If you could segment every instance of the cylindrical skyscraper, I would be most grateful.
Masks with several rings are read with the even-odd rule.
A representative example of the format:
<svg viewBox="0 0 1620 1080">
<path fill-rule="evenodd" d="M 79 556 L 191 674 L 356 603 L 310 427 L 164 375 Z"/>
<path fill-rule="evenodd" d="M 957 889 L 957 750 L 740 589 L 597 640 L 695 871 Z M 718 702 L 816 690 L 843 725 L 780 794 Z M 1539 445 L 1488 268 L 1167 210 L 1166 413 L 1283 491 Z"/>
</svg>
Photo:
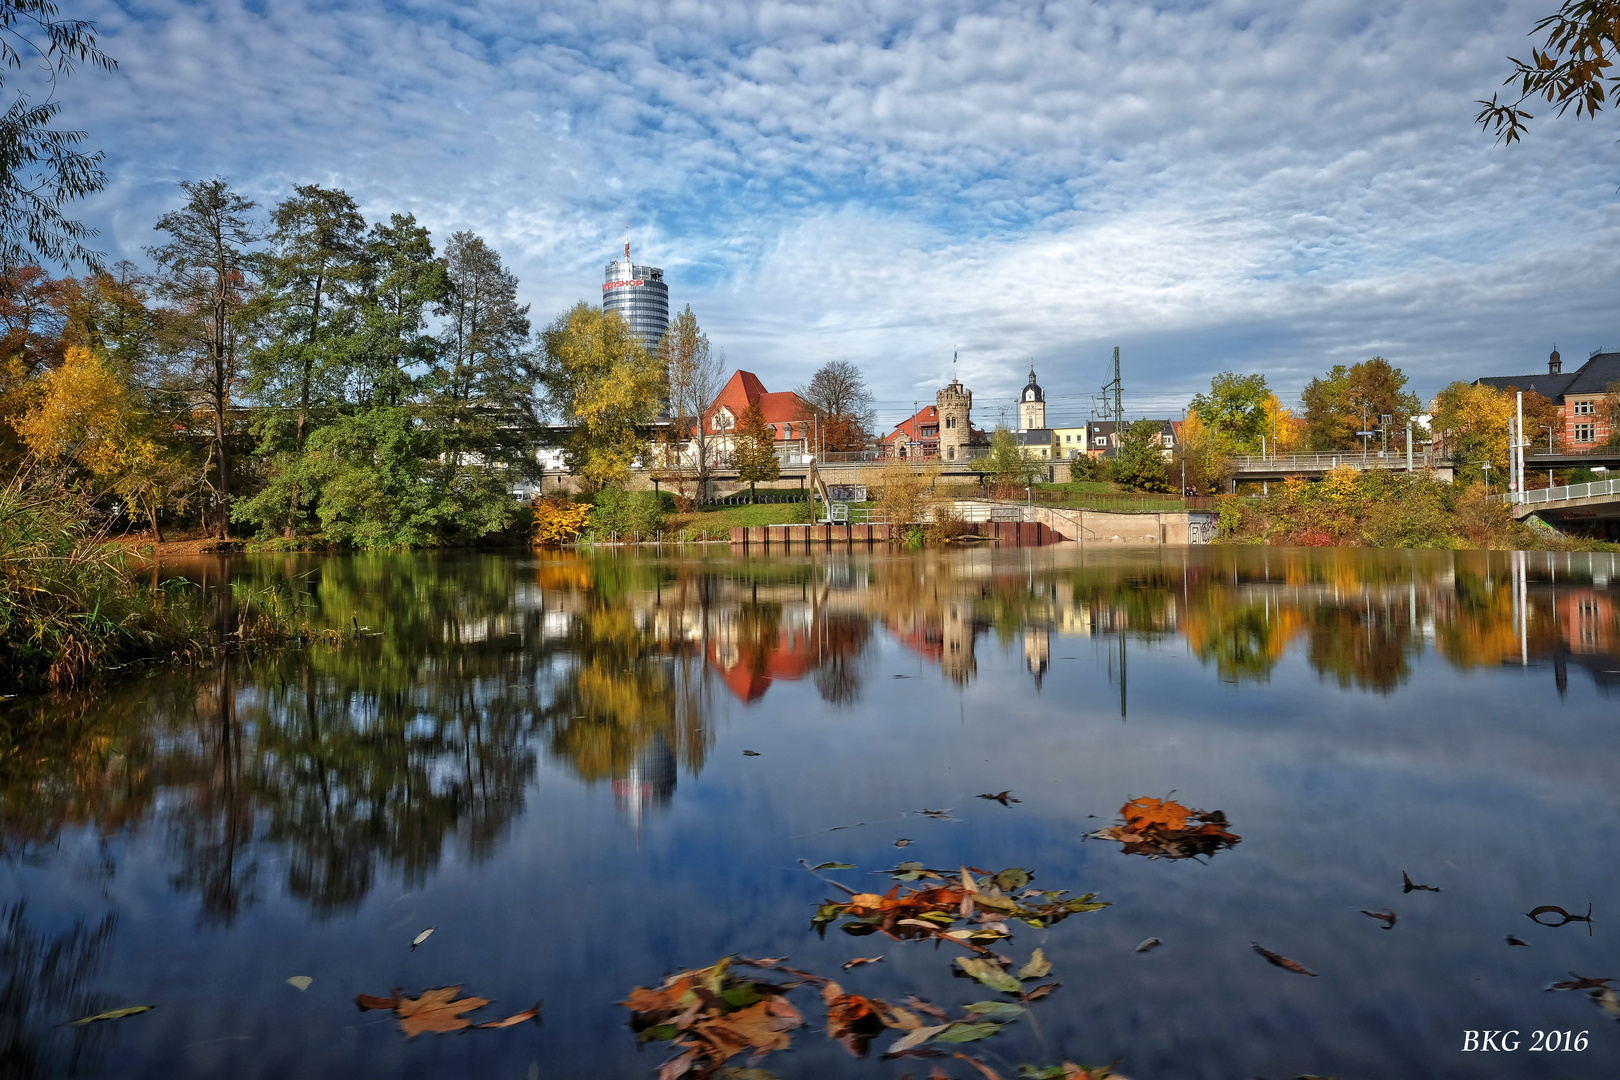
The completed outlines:
<svg viewBox="0 0 1620 1080">
<path fill-rule="evenodd" d="M 669 289 L 663 281 L 661 268 L 631 264 L 630 244 L 626 241 L 623 260 L 610 261 L 606 267 L 606 279 L 603 288 L 602 308 L 604 312 L 618 311 L 649 352 L 656 349 L 669 324 Z"/>
</svg>

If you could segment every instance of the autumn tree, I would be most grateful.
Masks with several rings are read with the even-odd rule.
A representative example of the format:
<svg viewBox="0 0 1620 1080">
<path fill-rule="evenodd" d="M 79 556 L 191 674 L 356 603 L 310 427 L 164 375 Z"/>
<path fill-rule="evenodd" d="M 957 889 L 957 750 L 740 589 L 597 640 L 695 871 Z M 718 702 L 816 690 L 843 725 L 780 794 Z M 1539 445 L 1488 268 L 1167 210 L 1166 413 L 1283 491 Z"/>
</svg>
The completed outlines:
<svg viewBox="0 0 1620 1080">
<path fill-rule="evenodd" d="M 1350 366 L 1335 365 L 1322 377 L 1313 378 L 1302 393 L 1306 425 L 1306 440 L 1310 449 L 1321 451 L 1348 449 L 1358 446 L 1356 431 L 1366 430 L 1362 424 L 1377 425 L 1381 415 L 1391 415 L 1392 433 L 1399 431 L 1404 439 L 1405 421 L 1422 409 L 1416 395 L 1404 389 L 1408 379 L 1406 374 L 1379 356 L 1371 360 Z"/>
<path fill-rule="evenodd" d="M 1613 89 L 1620 84 L 1620 77 L 1610 73 L 1620 41 L 1620 0 L 1565 0 L 1557 11 L 1537 22 L 1530 34 L 1547 34 L 1542 47 L 1531 49 L 1529 61 L 1509 57 L 1514 69 L 1503 84 L 1515 88 L 1506 101 L 1500 100 L 1500 91 L 1488 101 L 1477 101 L 1481 108 L 1475 120 L 1487 131 L 1495 134 L 1498 142 L 1509 144 L 1522 138 L 1533 115 L 1520 106 L 1541 97 L 1562 116 L 1573 107 L 1576 116 L 1594 117 L 1606 99 L 1605 82 Z"/>
<path fill-rule="evenodd" d="M 750 404 L 739 417 L 737 426 L 732 435 L 732 462 L 738 471 L 739 479 L 749 483 L 751 500 L 757 497 L 756 483 L 774 481 L 780 477 L 780 465 L 776 453 L 776 441 L 768 428 L 761 407 L 756 402 Z"/>
<path fill-rule="evenodd" d="M 664 374 L 658 357 L 648 353 L 626 321 L 616 312 L 605 312 L 583 301 L 556 318 L 542 333 L 542 362 L 539 377 L 552 413 L 571 427 L 563 447 L 567 465 L 593 489 L 627 483 L 632 465 L 651 451 L 647 430 L 658 409 Z"/>
<path fill-rule="evenodd" d="M 172 498 L 183 495 L 188 472 L 183 462 L 166 449 L 151 426 L 152 415 L 141 408 L 118 373 L 83 345 L 70 345 L 62 364 L 42 377 L 37 403 L 16 425 L 29 450 L 44 464 L 62 466 L 86 476 L 92 498 L 114 493 L 126 501 L 134 518 L 145 517 L 161 543 L 160 515 Z"/>
<path fill-rule="evenodd" d="M 1264 404 L 1267 445 L 1269 451 L 1280 454 L 1293 452 L 1299 447 L 1304 435 L 1303 425 L 1290 409 L 1283 407 L 1275 392 L 1269 394 Z"/>
<path fill-rule="evenodd" d="M 225 178 L 204 181 L 181 181 L 186 200 L 182 207 L 161 217 L 154 229 L 169 235 L 165 242 L 147 250 L 159 267 L 157 292 L 169 305 L 160 315 L 161 337 L 172 362 L 173 386 L 190 397 L 196 412 L 206 418 L 212 430 L 213 495 L 217 504 L 216 534 L 222 538 L 230 536 L 232 490 L 231 481 L 230 413 L 241 382 L 239 344 L 243 311 L 256 289 L 254 247 L 261 233 L 250 215 L 256 204 L 231 190 Z"/>
<path fill-rule="evenodd" d="M 60 19 L 56 0 L 0 0 L 0 68 L 20 70 L 26 60 L 39 62 L 47 74 L 44 100 L 20 90 L 0 118 L 0 267 L 7 269 L 37 261 L 95 264 L 98 255 L 84 246 L 97 232 L 63 213 L 66 203 L 103 189 L 106 182 L 101 151 L 88 153 L 80 149 L 87 133 L 52 126 L 62 107 L 53 97 L 56 79 L 71 74 L 76 64 L 85 62 L 110 73 L 118 64 L 99 49 L 94 24 L 80 19 Z"/>
<path fill-rule="evenodd" d="M 663 368 L 670 422 L 666 432 L 664 449 L 665 464 L 678 484 L 684 486 L 688 480 L 694 482 L 698 501 L 706 498 L 716 450 L 716 439 L 703 423 L 704 412 L 722 389 L 724 377 L 722 359 L 712 353 L 709 340 L 688 306 L 671 321 L 660 343 L 659 360 Z"/>
<path fill-rule="evenodd" d="M 1612 381 L 1606 385 L 1606 395 L 1600 403 L 1600 414 L 1608 428 L 1607 445 L 1620 445 L 1620 381 Z M 1530 427 L 1530 421 L 1527 415 L 1526 422 L 1526 430 L 1533 435 L 1536 429 Z M 1562 422 L 1561 411 L 1556 414 L 1558 422 Z"/>
<path fill-rule="evenodd" d="M 1209 393 L 1200 393 L 1193 398 L 1188 411 L 1198 415 L 1205 426 L 1224 435 L 1234 452 L 1259 452 L 1263 438 L 1270 439 L 1268 402 L 1275 398 L 1267 388 L 1264 374 L 1240 375 L 1230 370 L 1213 376 Z"/>
<path fill-rule="evenodd" d="M 1181 436 L 1176 445 L 1171 465 L 1174 474 L 1171 478 L 1179 483 L 1183 474 L 1188 487 L 1204 495 L 1217 494 L 1223 491 L 1232 474 L 1232 442 L 1224 432 L 1205 423 L 1198 412 L 1190 410 L 1181 428 Z"/>
<path fill-rule="evenodd" d="M 804 408 L 803 419 L 815 425 L 815 451 L 856 451 L 865 449 L 869 442 L 875 415 L 872 395 L 859 368 L 848 360 L 835 360 L 825 364 L 815 372 L 809 383 L 795 391 Z"/>
<path fill-rule="evenodd" d="M 1457 381 L 1444 388 L 1436 398 L 1433 425 L 1442 434 L 1444 451 L 1457 470 L 1458 479 L 1488 477 L 1487 463 L 1505 481 L 1508 461 L 1508 426 L 1514 411 L 1514 396 L 1490 386 Z"/>
</svg>

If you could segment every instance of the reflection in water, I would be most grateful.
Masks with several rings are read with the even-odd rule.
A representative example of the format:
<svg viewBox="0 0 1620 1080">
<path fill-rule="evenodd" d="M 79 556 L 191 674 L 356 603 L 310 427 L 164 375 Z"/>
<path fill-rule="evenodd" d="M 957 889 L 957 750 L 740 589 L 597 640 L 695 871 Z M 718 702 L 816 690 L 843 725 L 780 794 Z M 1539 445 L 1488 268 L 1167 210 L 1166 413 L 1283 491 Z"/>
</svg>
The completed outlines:
<svg viewBox="0 0 1620 1080">
<path fill-rule="evenodd" d="M 958 687 L 974 682 L 987 641 L 1017 657 L 1037 692 L 1053 661 L 1054 638 L 1106 640 L 1105 668 L 1128 708 L 1128 642 L 1183 642 L 1224 683 L 1265 682 L 1292 650 L 1322 679 L 1342 688 L 1388 695 L 1406 682 L 1426 649 L 1456 668 L 1545 664 L 1562 690 L 1574 665 L 1606 692 L 1620 668 L 1620 625 L 1608 589 L 1614 557 L 1509 553 L 1223 550 L 1131 555 L 1046 549 L 857 559 L 653 559 L 630 555 L 446 558 L 418 556 L 237 563 L 234 574 L 256 586 L 281 578 L 301 582 L 326 625 L 370 628 L 341 647 L 236 656 L 204 667 L 166 671 L 110 693 L 14 702 L 0 731 L 0 851 L 19 859 L 51 859 L 63 828 L 88 828 L 105 840 L 148 818 L 168 843 L 171 881 L 207 922 L 230 924 L 274 889 L 296 898 L 323 919 L 354 909 L 387 873 L 411 886 L 432 875 L 451 846 L 475 863 L 489 857 L 518 816 L 542 754 L 587 783 L 605 783 L 632 822 L 670 803 L 681 774 L 703 769 L 720 711 L 757 704 L 780 684 L 806 683 L 830 707 L 854 707 L 884 652 L 896 645 Z"/>
<path fill-rule="evenodd" d="M 5 983 L 0 989 L 0 1077 L 21 1080 L 38 1077 L 96 1075 L 108 1034 L 103 1026 L 63 1028 L 65 1022 L 108 1009 L 108 1000 L 91 992 L 88 984 L 102 963 L 116 926 L 116 916 L 106 915 L 93 928 L 82 919 L 52 938 L 30 926 L 25 902 L 17 902 L 0 911 L 0 967 Z"/>
</svg>

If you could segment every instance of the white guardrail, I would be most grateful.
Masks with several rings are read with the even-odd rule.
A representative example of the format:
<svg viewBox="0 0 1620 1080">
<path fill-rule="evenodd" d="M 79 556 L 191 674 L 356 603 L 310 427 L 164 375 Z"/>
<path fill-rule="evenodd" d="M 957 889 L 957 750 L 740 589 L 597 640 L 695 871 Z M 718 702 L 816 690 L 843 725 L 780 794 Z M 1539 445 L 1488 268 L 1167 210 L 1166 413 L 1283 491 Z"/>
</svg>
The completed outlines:
<svg viewBox="0 0 1620 1080">
<path fill-rule="evenodd" d="M 1620 480 L 1610 480 L 1530 490 L 1520 493 L 1508 493 L 1501 498 L 1506 502 L 1520 504 L 1548 503 L 1583 498 L 1620 494 Z"/>
</svg>

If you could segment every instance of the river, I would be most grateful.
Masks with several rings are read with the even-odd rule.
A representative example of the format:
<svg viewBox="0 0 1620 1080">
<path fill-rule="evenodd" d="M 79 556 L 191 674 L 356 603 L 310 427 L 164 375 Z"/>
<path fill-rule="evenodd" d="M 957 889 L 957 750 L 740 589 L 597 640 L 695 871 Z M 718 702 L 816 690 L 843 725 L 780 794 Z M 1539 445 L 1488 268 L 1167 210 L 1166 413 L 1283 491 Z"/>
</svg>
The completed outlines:
<svg viewBox="0 0 1620 1080">
<path fill-rule="evenodd" d="M 883 1031 L 863 1058 L 829 1037 L 816 985 L 788 994 L 809 1023 L 755 1066 L 783 1078 L 983 1076 L 958 1050 L 1009 1080 L 1024 1066 L 1110 1063 L 1133 1080 L 1620 1076 L 1620 1006 L 1596 984 L 1549 992 L 1555 982 L 1620 976 L 1620 624 L 1613 555 L 1206 548 L 1083 551 L 1063 545 L 1003 551 L 738 555 L 719 549 L 215 560 L 173 564 L 228 623 L 241 596 L 279 581 L 307 596 L 309 619 L 342 641 L 151 669 L 91 692 L 4 702 L 1 1053 L 6 1077 L 653 1077 L 670 1044 L 638 1041 L 619 1002 L 633 989 L 729 955 L 778 958 L 892 1006 L 915 994 L 957 1018 L 968 1003 L 1013 998 L 963 976 L 951 961 L 979 955 L 953 943 L 811 928 L 819 904 L 888 891 L 901 861 L 937 871 L 899 889 L 960 884 L 962 867 L 1028 870 L 1035 888 L 1093 894 L 1110 905 L 987 942 L 1019 968 L 1040 948 L 1059 986 L 984 1039 L 927 1045 L 946 1057 L 881 1059 L 900 1031 Z M 498 1020 L 542 1001 L 539 1023 L 406 1038 L 393 1011 L 356 1009 L 355 997 L 450 986 L 491 1001 L 469 1019 Z M 1135 798 L 1170 799 L 1238 838 L 1189 852 L 1098 837 Z M 1465 1050 L 1472 1033 L 1501 1031 L 1517 1049 Z M 75 1027 L 63 1022 L 139 1004 L 151 1010 Z M 1256 944 L 1313 974 L 1269 963 Z"/>
</svg>

